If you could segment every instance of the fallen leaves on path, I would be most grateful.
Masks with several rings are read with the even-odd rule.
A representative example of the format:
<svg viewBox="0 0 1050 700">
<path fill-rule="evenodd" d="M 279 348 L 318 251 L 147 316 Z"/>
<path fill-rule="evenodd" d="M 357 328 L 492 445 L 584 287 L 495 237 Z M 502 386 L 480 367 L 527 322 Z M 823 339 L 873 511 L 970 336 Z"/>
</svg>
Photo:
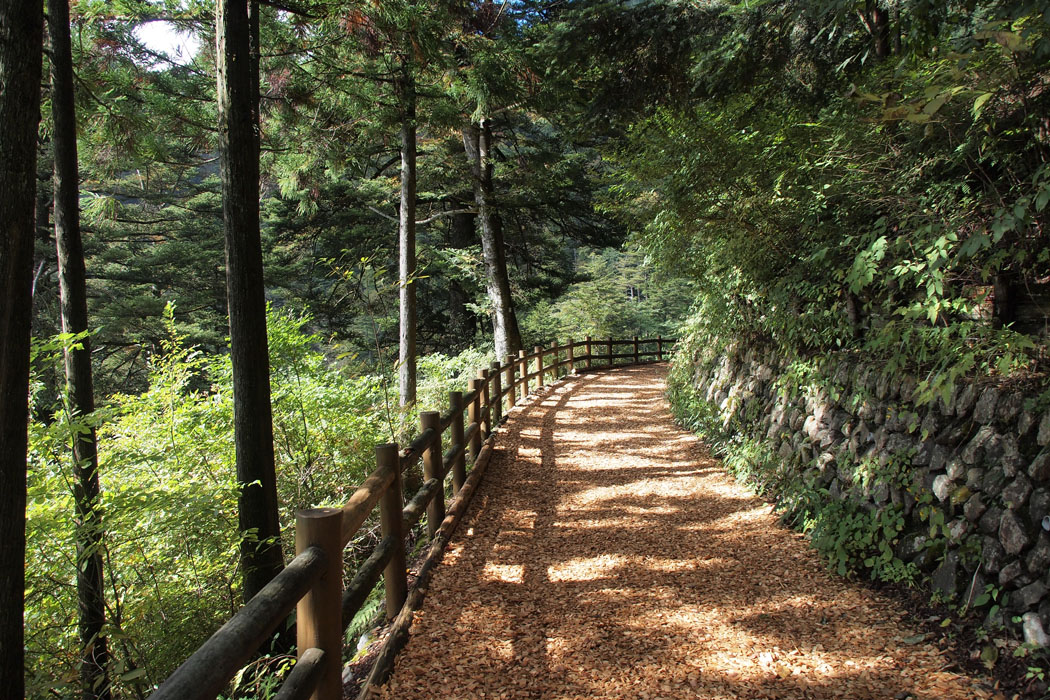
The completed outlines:
<svg viewBox="0 0 1050 700">
<path fill-rule="evenodd" d="M 946 661 L 932 644 L 904 644 L 916 634 L 894 602 L 829 574 L 802 538 L 779 525 L 769 506 L 724 474 L 694 437 L 673 425 L 663 394 L 663 370 L 656 366 L 574 377 L 514 413 L 499 438 L 488 473 L 435 578 L 390 681 L 376 693 L 383 698 L 521 698 L 642 698 L 648 700 L 746 698 L 965 699 L 990 697 L 975 680 L 946 670 Z"/>
</svg>

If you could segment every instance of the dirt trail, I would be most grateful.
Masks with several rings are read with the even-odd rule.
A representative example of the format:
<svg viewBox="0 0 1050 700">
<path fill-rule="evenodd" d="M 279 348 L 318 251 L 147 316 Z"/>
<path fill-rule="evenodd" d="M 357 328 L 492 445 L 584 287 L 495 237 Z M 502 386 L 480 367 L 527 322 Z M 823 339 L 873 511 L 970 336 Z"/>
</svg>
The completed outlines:
<svg viewBox="0 0 1050 700">
<path fill-rule="evenodd" d="M 779 525 L 769 506 L 725 475 L 695 437 L 673 425 L 664 395 L 664 368 L 653 366 L 574 377 L 515 413 L 500 435 L 487 475 L 436 576 L 391 680 L 378 694 L 386 698 L 617 698 L 857 698 L 989 698 L 975 680 L 946 670 L 947 662 L 932 645 L 901 643 L 915 633 L 896 604 L 863 588 L 830 576 L 802 538 Z"/>
</svg>

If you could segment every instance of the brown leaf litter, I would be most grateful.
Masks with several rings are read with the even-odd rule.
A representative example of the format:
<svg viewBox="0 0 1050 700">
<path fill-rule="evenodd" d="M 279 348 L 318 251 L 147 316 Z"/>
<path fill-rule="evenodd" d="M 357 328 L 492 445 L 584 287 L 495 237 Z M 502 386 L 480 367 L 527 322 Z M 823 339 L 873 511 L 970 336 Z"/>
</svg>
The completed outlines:
<svg viewBox="0 0 1050 700">
<path fill-rule="evenodd" d="M 780 525 L 767 504 L 727 476 L 694 436 L 673 424 L 664 394 L 664 366 L 650 366 L 572 377 L 515 411 L 499 436 L 487 475 L 438 570 L 391 679 L 376 695 L 389 699 L 538 698 L 640 698 L 649 700 L 747 698 L 964 699 L 992 697 L 981 681 L 947 670 L 948 662 L 933 644 L 902 644 L 916 633 L 899 604 L 870 590 L 829 574 L 803 538 Z"/>
</svg>

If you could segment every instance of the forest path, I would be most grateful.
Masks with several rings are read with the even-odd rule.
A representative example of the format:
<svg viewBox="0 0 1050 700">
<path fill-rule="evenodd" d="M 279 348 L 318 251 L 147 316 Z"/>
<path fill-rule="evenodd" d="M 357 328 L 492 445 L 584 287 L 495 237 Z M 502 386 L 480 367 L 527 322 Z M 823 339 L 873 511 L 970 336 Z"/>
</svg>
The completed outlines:
<svg viewBox="0 0 1050 700">
<path fill-rule="evenodd" d="M 895 602 L 829 574 L 804 539 L 779 524 L 770 507 L 724 473 L 694 435 L 674 426 L 664 394 L 664 366 L 656 365 L 572 377 L 513 413 L 498 437 L 489 470 L 435 577 L 390 681 L 376 693 L 383 698 L 620 698 L 872 698 L 988 698 L 974 679 L 945 670 L 947 662 L 933 645 L 901 643 L 914 634 Z"/>
</svg>

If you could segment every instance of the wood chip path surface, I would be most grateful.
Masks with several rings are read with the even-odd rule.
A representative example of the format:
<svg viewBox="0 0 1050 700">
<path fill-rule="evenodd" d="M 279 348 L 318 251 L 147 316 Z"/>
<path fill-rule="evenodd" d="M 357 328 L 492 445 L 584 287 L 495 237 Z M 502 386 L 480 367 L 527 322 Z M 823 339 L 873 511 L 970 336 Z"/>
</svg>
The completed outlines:
<svg viewBox="0 0 1050 700">
<path fill-rule="evenodd" d="M 499 435 L 489 470 L 436 575 L 390 681 L 376 695 L 386 699 L 539 698 L 695 699 L 748 698 L 964 699 L 989 697 L 976 680 L 947 670 L 948 662 L 933 645 L 901 643 L 916 634 L 899 605 L 863 587 L 830 575 L 803 538 L 780 525 L 768 505 L 726 475 L 694 436 L 673 424 L 664 393 L 664 366 L 656 365 L 572 377 L 515 411 Z"/>
</svg>

